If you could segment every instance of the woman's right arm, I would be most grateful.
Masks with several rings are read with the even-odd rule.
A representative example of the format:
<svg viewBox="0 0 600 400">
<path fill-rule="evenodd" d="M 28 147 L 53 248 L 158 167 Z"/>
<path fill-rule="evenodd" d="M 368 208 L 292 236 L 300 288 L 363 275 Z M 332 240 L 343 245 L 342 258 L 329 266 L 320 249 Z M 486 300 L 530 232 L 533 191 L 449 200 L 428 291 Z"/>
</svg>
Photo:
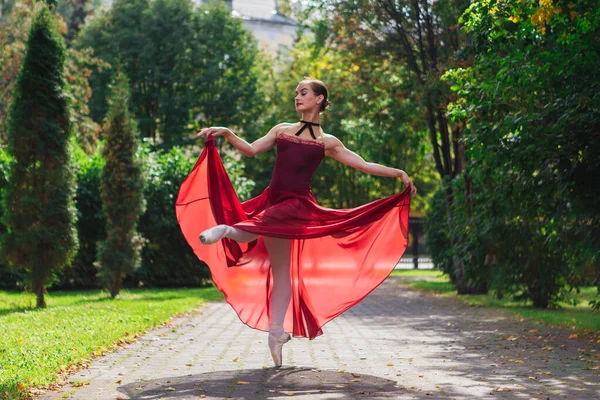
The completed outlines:
<svg viewBox="0 0 600 400">
<path fill-rule="evenodd" d="M 243 154 L 248 157 L 252 157 L 256 155 L 264 152 L 270 149 L 275 145 L 278 131 L 282 127 L 287 124 L 282 123 L 274 127 L 264 136 L 258 139 L 251 144 L 236 135 L 230 129 L 223 127 L 217 127 L 203 128 L 200 132 L 196 134 L 196 138 L 212 136 L 223 136 L 235 147 Z"/>
</svg>

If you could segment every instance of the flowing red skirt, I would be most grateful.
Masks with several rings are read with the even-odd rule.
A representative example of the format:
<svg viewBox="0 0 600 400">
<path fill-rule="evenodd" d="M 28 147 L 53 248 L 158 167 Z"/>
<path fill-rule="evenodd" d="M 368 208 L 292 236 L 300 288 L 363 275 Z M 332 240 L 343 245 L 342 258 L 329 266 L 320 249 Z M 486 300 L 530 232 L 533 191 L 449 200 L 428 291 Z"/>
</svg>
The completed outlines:
<svg viewBox="0 0 600 400">
<path fill-rule="evenodd" d="M 360 301 L 385 280 L 397 264 L 407 247 L 410 200 L 409 190 L 351 209 L 329 209 L 318 205 L 311 191 L 278 191 L 268 188 L 260 195 L 245 202 L 240 202 L 228 177 L 213 140 L 208 140 L 205 147 L 192 171 L 182 184 L 176 202 L 176 214 L 183 234 L 197 256 L 209 266 L 215 284 L 243 322 L 253 328 L 268 331 L 270 326 L 270 302 L 272 283 L 269 259 L 262 236 L 250 243 L 239 243 L 226 239 L 209 246 L 202 245 L 198 238 L 201 232 L 218 224 L 227 224 L 251 233 L 272 237 L 292 239 L 291 264 L 292 297 L 285 319 L 284 328 L 295 336 L 313 338 L 323 333 L 322 326 Z"/>
</svg>

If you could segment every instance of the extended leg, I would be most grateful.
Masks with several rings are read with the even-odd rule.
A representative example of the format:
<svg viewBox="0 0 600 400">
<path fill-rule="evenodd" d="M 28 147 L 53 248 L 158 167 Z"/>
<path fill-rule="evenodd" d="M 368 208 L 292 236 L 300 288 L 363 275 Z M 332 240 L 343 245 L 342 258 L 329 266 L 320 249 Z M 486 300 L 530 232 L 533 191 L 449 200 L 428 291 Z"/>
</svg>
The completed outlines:
<svg viewBox="0 0 600 400">
<path fill-rule="evenodd" d="M 205 231 L 200 234 L 200 239 L 202 243 L 207 245 L 215 243 L 221 239 L 226 237 L 238 242 L 243 243 L 250 242 L 257 239 L 258 235 L 246 232 L 240 229 L 235 228 L 227 225 L 218 225 Z"/>
</svg>

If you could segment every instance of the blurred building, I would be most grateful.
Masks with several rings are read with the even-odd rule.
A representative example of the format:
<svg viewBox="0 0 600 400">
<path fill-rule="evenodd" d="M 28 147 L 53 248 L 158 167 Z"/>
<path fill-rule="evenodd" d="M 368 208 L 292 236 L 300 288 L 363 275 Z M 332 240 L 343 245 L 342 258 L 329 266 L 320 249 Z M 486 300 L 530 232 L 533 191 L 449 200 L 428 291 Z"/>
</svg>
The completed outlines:
<svg viewBox="0 0 600 400">
<path fill-rule="evenodd" d="M 269 53 L 275 55 L 292 47 L 296 36 L 296 22 L 280 13 L 275 0 L 222 0 L 232 11 L 232 15 L 243 19 L 246 28 L 252 31 L 257 40 L 260 47 Z M 216 0 L 198 0 L 201 5 Z"/>
</svg>

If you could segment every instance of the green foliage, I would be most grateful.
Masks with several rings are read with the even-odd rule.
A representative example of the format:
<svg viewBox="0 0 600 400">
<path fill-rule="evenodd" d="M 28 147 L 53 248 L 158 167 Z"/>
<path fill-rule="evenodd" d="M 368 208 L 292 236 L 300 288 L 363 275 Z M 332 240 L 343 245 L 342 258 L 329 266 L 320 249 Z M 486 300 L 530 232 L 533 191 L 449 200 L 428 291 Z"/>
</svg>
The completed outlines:
<svg viewBox="0 0 600 400">
<path fill-rule="evenodd" d="M 0 289 L 23 289 L 27 275 L 25 270 L 12 267 L 10 264 L 4 262 L 0 262 Z M 3 192 L 8 183 L 7 179 L 9 170 L 8 171 L 11 161 L 11 156 L 4 149 L 0 149 L 0 193 Z M 6 233 L 6 229 L 4 225 L 0 223 L 0 235 Z M 2 204 L 0 204 L 0 219 L 4 213 L 4 209 Z"/>
<path fill-rule="evenodd" d="M 129 83 L 125 75 L 118 68 L 111 88 L 110 107 L 104 125 L 105 142 L 102 152 L 105 163 L 101 179 L 102 184 L 101 195 L 104 213 L 106 217 L 106 239 L 98 245 L 98 263 L 102 280 L 110 287 L 111 294 L 114 298 L 120 292 L 122 276 L 133 273 L 140 263 L 140 252 L 143 245 L 143 239 L 137 231 L 137 223 L 146 206 L 143 194 L 145 184 L 138 152 L 137 126 L 129 114 Z"/>
<path fill-rule="evenodd" d="M 192 148 L 173 147 L 169 152 L 150 152 L 147 145 L 145 149 L 147 164 L 147 170 L 146 174 L 147 184 L 145 195 L 148 207 L 139 224 L 139 231 L 147 239 L 147 243 L 142 252 L 143 262 L 135 277 L 136 281 L 148 287 L 190 287 L 206 285 L 210 276 L 207 266 L 197 258 L 181 233 L 175 213 L 175 202 L 179 187 L 196 162 L 197 154 L 192 153 Z"/>
<path fill-rule="evenodd" d="M 157 139 L 166 147 L 187 142 L 187 135 L 201 126 L 214 125 L 243 126 L 255 120 L 264 104 L 264 98 L 258 91 L 261 72 L 256 62 L 258 51 L 252 35 L 243 28 L 243 23 L 222 6 L 210 5 L 195 9 L 191 0 L 138 0 L 132 1 L 118 0 L 110 10 L 96 13 L 82 31 L 76 43 L 78 48 L 92 47 L 97 56 L 113 65 L 119 57 L 130 80 L 132 111 L 138 121 L 142 137 Z M 107 111 L 107 86 L 110 73 L 103 68 L 96 68 L 90 79 L 93 92 L 90 102 L 91 114 L 96 121 L 102 119 Z"/>
<path fill-rule="evenodd" d="M 448 215 L 447 206 L 445 198 L 444 188 L 440 188 L 431 196 L 425 224 L 425 235 L 427 242 L 427 246 L 430 251 L 433 263 L 436 268 L 447 274 L 454 284 L 456 280 L 454 270 L 453 256 L 448 221 Z"/>
<path fill-rule="evenodd" d="M 600 275 L 600 188 L 595 182 L 600 181 L 600 76 L 597 66 L 600 61 L 600 50 L 597 38 L 600 28 L 600 12 L 594 2 L 571 3 L 560 1 L 530 2 L 489 0 L 474 2 L 462 18 L 465 27 L 473 37 L 473 65 L 449 71 L 444 78 L 450 80 L 459 98 L 449 106 L 449 114 L 456 119 L 468 118 L 465 140 L 466 153 L 473 182 L 473 207 L 467 223 L 468 235 L 457 238 L 459 248 L 467 249 L 467 254 L 474 259 L 482 259 L 477 251 L 483 249 L 493 271 L 492 285 L 500 296 L 507 294 L 531 300 L 535 306 L 545 308 L 566 299 L 572 287 L 589 284 Z M 474 275 L 480 274 L 476 268 L 481 262 L 469 266 Z"/>
<path fill-rule="evenodd" d="M 86 289 L 97 288 L 100 284 L 97 279 L 97 268 L 93 265 L 97 258 L 97 243 L 106 238 L 106 220 L 102 208 L 101 193 L 101 177 L 105 162 L 101 155 L 102 144 L 101 142 L 93 154 L 89 155 L 72 139 L 74 149 L 77 181 L 76 201 L 77 209 L 77 224 L 78 240 L 80 244 L 78 253 L 69 268 L 64 268 L 58 275 L 56 281 L 50 288 L 55 289 Z"/>
<path fill-rule="evenodd" d="M 38 295 L 38 306 L 45 306 L 43 294 L 52 272 L 70 263 L 77 251 L 78 246 L 75 225 L 75 208 L 73 200 L 75 190 L 69 139 L 71 131 L 68 97 L 65 92 L 64 66 L 66 55 L 65 46 L 58 32 L 55 19 L 46 7 L 40 7 L 32 25 L 27 45 L 27 51 L 16 83 L 14 97 L 11 107 L 8 134 L 7 151 L 13 158 L 7 175 L 8 183 L 2 193 L 4 213 L 2 217 L 7 230 L 2 236 L 2 258 L 17 267 L 27 270 L 32 290 Z"/>
</svg>

